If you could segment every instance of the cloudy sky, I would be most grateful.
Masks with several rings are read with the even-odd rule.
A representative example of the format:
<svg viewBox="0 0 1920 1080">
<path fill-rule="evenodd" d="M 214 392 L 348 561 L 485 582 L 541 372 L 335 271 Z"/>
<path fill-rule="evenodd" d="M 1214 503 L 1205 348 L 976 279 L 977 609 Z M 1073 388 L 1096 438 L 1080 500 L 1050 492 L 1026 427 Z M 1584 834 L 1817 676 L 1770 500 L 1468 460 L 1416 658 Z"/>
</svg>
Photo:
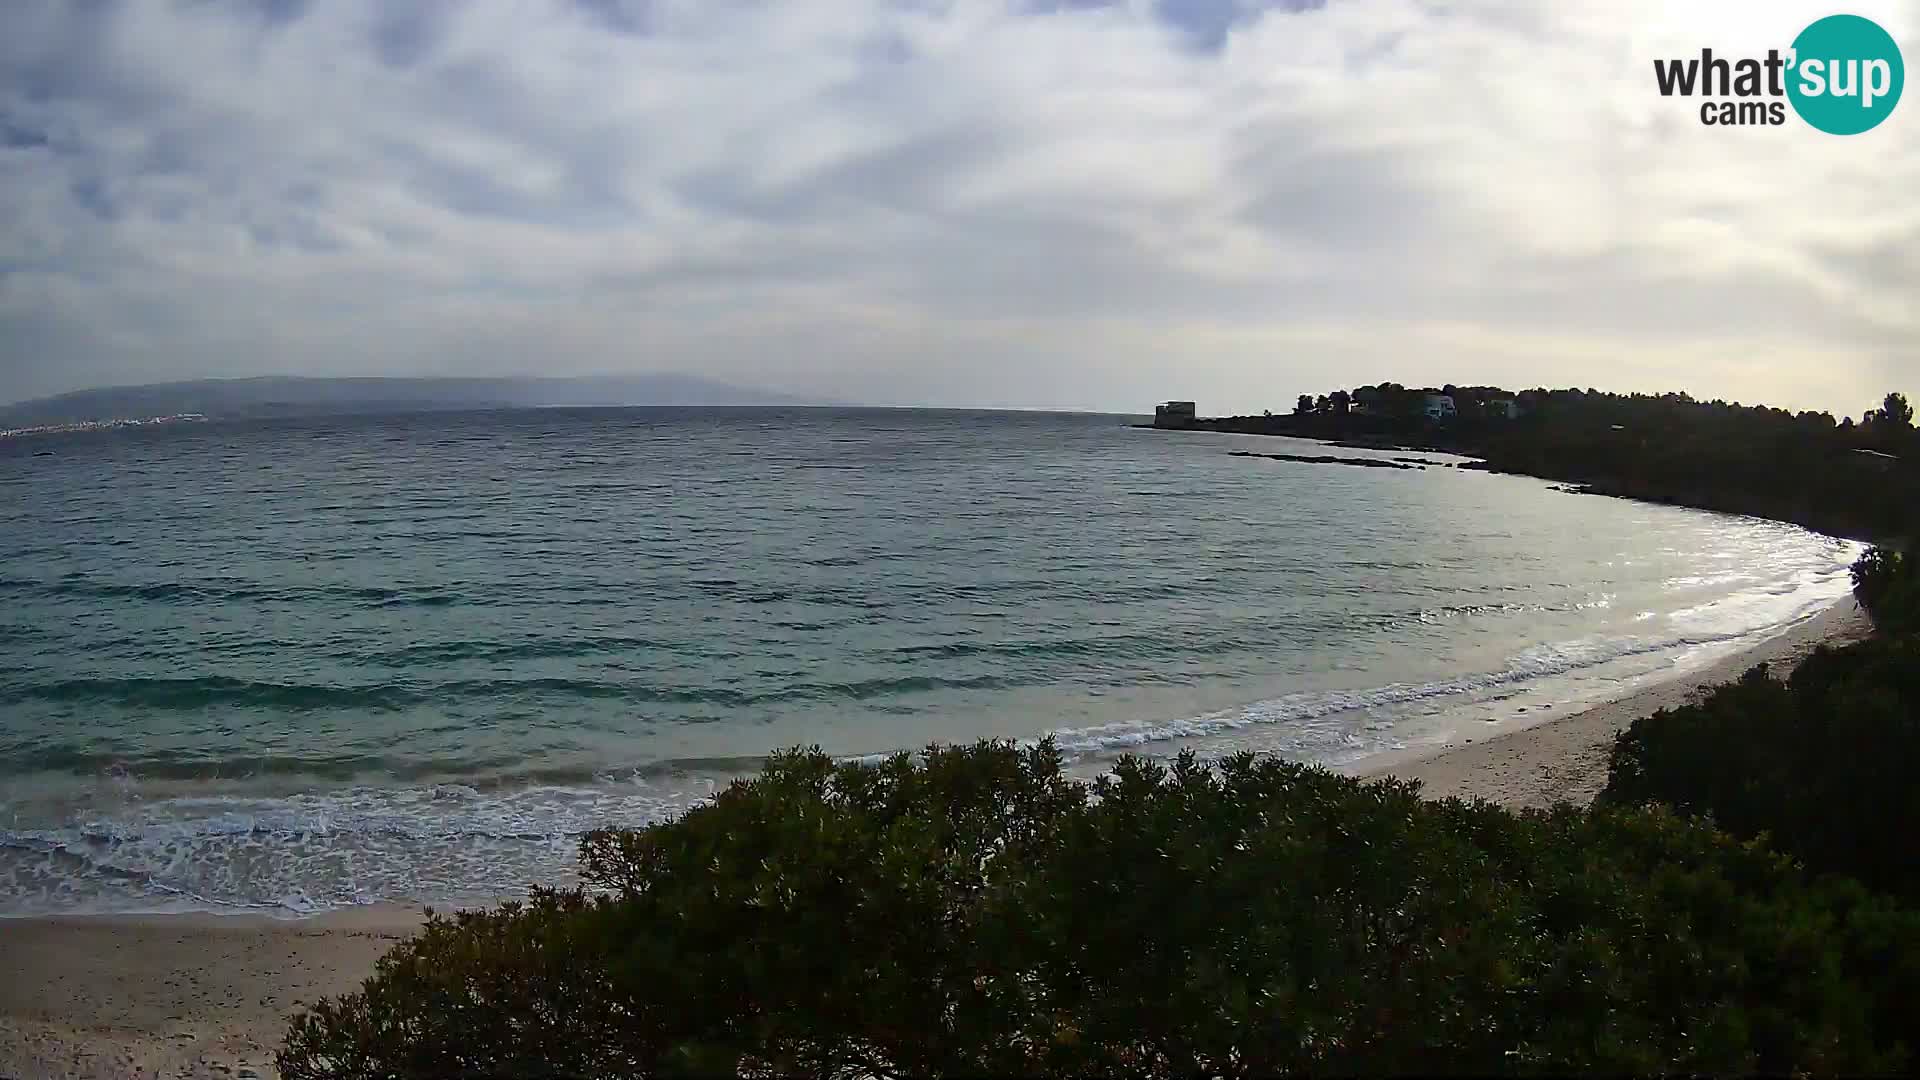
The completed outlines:
<svg viewBox="0 0 1920 1080">
<path fill-rule="evenodd" d="M 881 403 L 1142 409 L 1161 397 L 1196 397 L 1204 412 L 1286 406 L 1297 393 L 1387 379 L 1662 390 L 1858 413 L 1891 387 L 1920 393 L 1920 92 L 1871 134 L 1841 139 L 1805 127 L 1703 128 L 1695 105 L 1654 92 L 1653 58 L 1781 49 L 1831 2 L 1443 0 L 881 0 L 5 0 L 0 5 L 0 402 L 102 384 L 265 373 L 354 374 L 689 372 L 778 390 Z M 1920 64 L 1920 0 L 1853 0 L 1847 8 L 1880 21 Z"/>
</svg>

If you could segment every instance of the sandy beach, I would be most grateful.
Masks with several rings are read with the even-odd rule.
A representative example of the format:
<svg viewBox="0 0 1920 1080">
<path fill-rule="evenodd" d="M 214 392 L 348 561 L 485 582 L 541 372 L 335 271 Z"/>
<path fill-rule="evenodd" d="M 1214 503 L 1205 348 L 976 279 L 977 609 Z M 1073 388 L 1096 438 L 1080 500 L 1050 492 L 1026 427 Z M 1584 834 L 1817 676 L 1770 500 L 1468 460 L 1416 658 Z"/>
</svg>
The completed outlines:
<svg viewBox="0 0 1920 1080">
<path fill-rule="evenodd" d="M 255 916 L 184 915 L 44 918 L 0 920 L 0 968 L 14 973 L 0 984 L 0 1076 L 8 1080 L 202 1078 L 276 1077 L 271 1058 L 285 1029 L 287 1015 L 300 1003 L 352 990 L 372 971 L 374 960 L 423 921 L 420 911 L 386 905 L 282 922 Z"/>
<path fill-rule="evenodd" d="M 1481 798 L 1514 807 L 1545 807 L 1559 801 L 1588 802 L 1604 787 L 1612 738 L 1636 719 L 1695 700 L 1706 688 L 1736 680 L 1755 664 L 1766 663 L 1776 677 L 1785 677 L 1799 661 L 1821 644 L 1842 645 L 1869 636 L 1872 624 L 1850 595 L 1817 616 L 1792 625 L 1753 646 L 1708 665 L 1579 712 L 1519 729 L 1401 759 L 1376 759 L 1355 772 L 1364 776 L 1392 775 L 1420 781 L 1428 797 Z"/>
<path fill-rule="evenodd" d="M 422 921 L 418 910 L 386 905 L 296 921 L 213 915 L 36 918 L 0 921 L 0 969 L 16 973 L 0 984 L 0 1078 L 265 1078 L 277 1075 L 270 1062 L 290 1012 L 303 1002 L 351 990 L 371 972 L 375 959 Z M 1720 662 L 1574 714 L 1414 758 L 1373 762 L 1361 773 L 1420 779 L 1429 795 L 1479 797 L 1514 806 L 1544 806 L 1558 800 L 1589 801 L 1605 782 L 1607 749 L 1615 732 L 1660 708 L 1683 704 L 1711 685 L 1730 681 L 1758 662 L 1783 674 L 1821 642 L 1842 643 L 1866 636 L 1870 624 L 1849 597 L 1828 610 Z"/>
</svg>

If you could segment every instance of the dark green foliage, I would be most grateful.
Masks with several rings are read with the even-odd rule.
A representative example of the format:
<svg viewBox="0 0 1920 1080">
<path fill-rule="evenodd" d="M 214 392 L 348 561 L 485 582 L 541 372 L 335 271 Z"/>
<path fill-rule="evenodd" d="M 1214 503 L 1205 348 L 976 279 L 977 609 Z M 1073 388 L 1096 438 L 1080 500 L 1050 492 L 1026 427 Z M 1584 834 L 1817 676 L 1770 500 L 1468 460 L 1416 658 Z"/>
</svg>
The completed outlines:
<svg viewBox="0 0 1920 1080">
<path fill-rule="evenodd" d="M 582 845 L 586 876 L 607 895 L 542 894 L 532 905 L 439 921 L 389 955 L 363 991 L 296 1019 L 279 1062 L 288 1078 L 725 1074 L 1253 1076 L 1303 1072 L 1858 1071 L 1902 1066 L 1900 988 L 1887 957 L 1920 957 L 1920 925 L 1854 886 L 1810 886 L 1786 859 L 1657 809 L 1513 814 L 1487 804 L 1425 803 L 1408 783 L 1365 783 L 1274 760 L 1240 756 L 1210 770 L 1184 758 L 1170 769 L 1131 759 L 1090 787 L 1065 778 L 1053 749 L 984 744 L 866 767 L 795 751 L 677 821 L 639 831 L 598 831 Z"/>
<path fill-rule="evenodd" d="M 610 936 L 605 907 L 576 893 L 541 891 L 528 904 L 506 904 L 495 910 L 433 917 L 419 934 L 386 954 L 360 993 L 321 1003 L 294 1018 L 278 1063 L 288 1080 L 323 1077 L 584 1077 L 644 1075 L 662 1060 L 661 1042 L 647 1016 L 633 1012 L 633 1001 L 617 993 L 604 972 L 622 942 Z"/>
<path fill-rule="evenodd" d="M 1901 431 L 1911 430 L 1913 426 L 1914 409 L 1903 394 L 1895 392 L 1886 396 L 1881 407 L 1868 415 L 1869 423 L 1887 425 L 1890 429 Z"/>
<path fill-rule="evenodd" d="M 1872 616 L 1879 630 L 1891 634 L 1907 634 L 1920 632 L 1920 566 L 1910 553 L 1884 548 L 1873 548 L 1854 564 L 1851 571 L 1856 596 Z"/>
<path fill-rule="evenodd" d="M 1920 637 L 1902 635 L 1813 653 L 1784 684 L 1757 667 L 1738 683 L 1717 688 L 1702 702 L 1639 720 L 1617 738 L 1602 805 L 1664 804 L 1686 814 L 1705 815 L 1736 836 L 1755 838 L 1830 876 L 1818 885 L 1822 906 L 1842 925 L 1848 968 L 1860 972 L 1870 991 L 1874 1027 L 1915 1045 L 1920 1031 L 1920 956 L 1912 944 L 1920 916 L 1920 789 L 1912 779 L 1920 769 Z M 1898 901 L 1871 897 L 1855 879 L 1885 891 Z M 1887 565 L 1878 559 L 1863 561 L 1869 580 Z"/>
<path fill-rule="evenodd" d="M 1448 450 L 1484 458 L 1484 468 L 1580 484 L 1595 492 L 1760 516 L 1802 524 L 1831 533 L 1902 542 L 1920 536 L 1920 443 L 1906 398 L 1893 393 L 1860 424 L 1837 424 L 1830 414 L 1696 400 L 1687 394 L 1623 395 L 1576 389 L 1523 391 L 1514 395 L 1495 387 L 1442 387 L 1455 399 L 1459 415 L 1437 425 L 1419 413 L 1420 392 L 1390 383 L 1358 388 L 1350 396 L 1362 409 L 1341 413 L 1323 407 L 1295 416 L 1203 418 L 1193 428 L 1299 436 Z M 1514 398 L 1520 414 L 1511 419 L 1502 403 Z"/>
<path fill-rule="evenodd" d="M 1783 684 L 1758 667 L 1737 684 L 1717 688 L 1700 703 L 1638 720 L 1617 739 L 1603 800 L 1619 804 L 1664 803 L 1686 813 L 1708 815 L 1737 837 L 1767 836 L 1771 844 L 1817 870 L 1844 873 L 1913 901 L 1920 901 L 1920 786 L 1913 781 L 1920 772 L 1920 638 L 1879 638 L 1842 649 L 1820 648 Z"/>
</svg>

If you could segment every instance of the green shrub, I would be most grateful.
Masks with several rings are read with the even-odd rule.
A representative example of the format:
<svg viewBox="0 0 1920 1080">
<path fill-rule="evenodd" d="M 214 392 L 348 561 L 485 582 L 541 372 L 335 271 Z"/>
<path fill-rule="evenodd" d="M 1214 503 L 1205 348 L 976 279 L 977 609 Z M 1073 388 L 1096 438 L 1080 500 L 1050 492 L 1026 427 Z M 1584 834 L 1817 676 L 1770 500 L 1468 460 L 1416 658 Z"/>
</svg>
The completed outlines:
<svg viewBox="0 0 1920 1080">
<path fill-rule="evenodd" d="M 626 1076 L 690 1074 L 1247 1076 L 1305 1072 L 1852 1071 L 1899 1067 L 1906 1016 L 1875 1005 L 1902 984 L 1887 957 L 1920 957 L 1920 927 L 1911 915 L 1852 886 L 1811 887 L 1785 858 L 1658 809 L 1511 813 L 1487 804 L 1422 802 L 1414 784 L 1360 781 L 1248 755 L 1205 769 L 1186 757 L 1170 768 L 1130 759 L 1092 786 L 1065 778 L 1054 749 L 984 744 L 869 765 L 836 764 L 817 752 L 790 752 L 679 820 L 638 831 L 598 831 L 583 843 L 584 874 L 600 894 L 541 892 L 531 904 L 441 919 L 388 955 L 363 990 L 295 1018 L 279 1060 L 287 1078 Z"/>
<path fill-rule="evenodd" d="M 1616 739 L 1602 801 L 1630 805 L 1663 803 L 1683 813 L 1706 815 L 1737 837 L 1760 837 L 1816 870 L 1847 874 L 1912 902 L 1920 900 L 1920 836 L 1913 827 L 1920 814 L 1920 674 L 1920 637 L 1880 638 L 1841 649 L 1819 648 L 1783 684 L 1756 667 L 1739 682 L 1714 689 L 1701 703 L 1661 712 L 1635 722 Z"/>
<path fill-rule="evenodd" d="M 1855 592 L 1861 603 L 1873 617 L 1877 628 L 1887 634 L 1906 634 L 1920 632 L 1920 568 L 1911 554 L 1888 548 L 1872 548 L 1852 565 L 1851 574 Z"/>
</svg>

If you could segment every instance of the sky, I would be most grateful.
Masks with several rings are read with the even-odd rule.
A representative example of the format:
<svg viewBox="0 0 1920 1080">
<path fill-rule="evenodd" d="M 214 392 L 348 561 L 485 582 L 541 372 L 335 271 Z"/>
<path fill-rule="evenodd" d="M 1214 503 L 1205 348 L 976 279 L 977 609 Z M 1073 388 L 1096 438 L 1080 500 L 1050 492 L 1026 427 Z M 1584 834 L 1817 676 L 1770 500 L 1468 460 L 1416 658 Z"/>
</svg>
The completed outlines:
<svg viewBox="0 0 1920 1080">
<path fill-rule="evenodd" d="M 1652 61 L 1692 54 L 1765 55 L 1832 7 L 1762 0 L 1280 0 L 884 0 L 7 0 L 0 4 L 0 402 L 101 385 L 249 375 L 690 373 L 787 393 L 869 403 L 1143 411 L 1162 398 L 1195 398 L 1204 414 L 1289 408 L 1296 394 L 1383 381 L 1664 391 L 1858 414 L 1892 388 L 1920 394 L 1920 90 L 1871 133 L 1839 138 L 1805 126 L 1706 128 L 1693 101 L 1658 96 Z M 1920 0 L 1852 0 L 1848 10 L 1876 19 L 1920 65 Z"/>
</svg>

